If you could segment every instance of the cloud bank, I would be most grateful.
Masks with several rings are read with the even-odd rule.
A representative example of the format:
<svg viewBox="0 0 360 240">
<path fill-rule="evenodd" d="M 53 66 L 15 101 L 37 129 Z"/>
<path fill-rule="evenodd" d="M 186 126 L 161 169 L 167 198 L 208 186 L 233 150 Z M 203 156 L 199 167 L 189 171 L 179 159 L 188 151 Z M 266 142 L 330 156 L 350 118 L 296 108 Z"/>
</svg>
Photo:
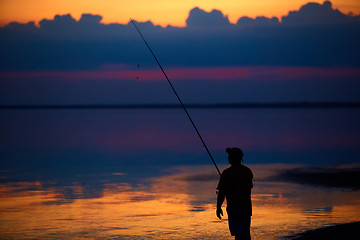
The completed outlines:
<svg viewBox="0 0 360 240">
<path fill-rule="evenodd" d="M 322 4 L 314 3 L 309 3 L 283 17 L 281 22 L 276 18 L 258 17 L 254 19 L 246 17 L 240 18 L 235 25 L 230 23 L 227 17 L 219 10 L 208 12 L 195 8 L 190 11 L 186 27 L 180 28 L 169 26 L 165 28 L 155 25 L 151 22 L 138 23 L 139 27 L 162 61 L 169 66 L 195 66 L 256 65 L 317 66 L 343 66 L 360 67 L 360 62 L 358 41 L 360 37 L 360 17 L 342 14 L 339 10 L 333 9 L 331 3 L 327 1 Z M 141 59 L 143 66 L 153 64 L 153 60 L 149 57 L 132 24 L 102 24 L 100 15 L 83 14 L 81 19 L 77 21 L 69 15 L 56 15 L 52 20 L 45 19 L 39 22 L 39 28 L 32 22 L 25 24 L 11 23 L 0 29 L 1 71 L 35 69 L 94 69 L 110 63 L 119 63 L 132 65 Z"/>
<path fill-rule="evenodd" d="M 347 15 L 332 7 L 332 3 L 327 1 L 322 4 L 309 3 L 279 19 L 260 16 L 255 18 L 242 17 L 235 23 L 229 22 L 228 17 L 218 10 L 207 12 L 197 7 L 193 8 L 189 13 L 186 27 L 158 26 L 150 22 L 137 22 L 137 26 L 142 32 L 165 69 L 169 72 L 173 81 L 182 80 L 177 87 L 188 102 L 279 101 L 359 101 L 360 97 L 356 90 L 360 87 L 360 16 Z M 89 103 L 104 103 L 171 102 L 173 95 L 161 98 L 153 96 L 164 96 L 163 77 L 150 53 L 132 24 L 102 24 L 100 15 L 83 14 L 78 21 L 68 14 L 40 21 L 38 26 L 33 22 L 22 24 L 14 22 L 0 29 L 0 103 Z M 160 83 L 154 83 L 157 79 Z"/>
</svg>

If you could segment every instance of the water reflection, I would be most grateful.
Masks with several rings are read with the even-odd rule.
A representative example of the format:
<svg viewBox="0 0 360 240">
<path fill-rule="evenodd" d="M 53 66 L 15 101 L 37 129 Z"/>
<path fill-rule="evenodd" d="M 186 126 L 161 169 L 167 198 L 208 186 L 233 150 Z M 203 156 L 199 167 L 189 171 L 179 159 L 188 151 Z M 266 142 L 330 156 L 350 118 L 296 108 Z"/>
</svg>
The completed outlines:
<svg viewBox="0 0 360 240">
<path fill-rule="evenodd" d="M 85 186 L 77 181 L 68 186 L 53 185 L 41 182 L 31 182 L 3 183 L 0 188 L 0 206 L 1 218 L 0 233 L 2 239 L 23 239 L 27 238 L 46 239 L 50 238 L 59 239 L 84 239 L 88 238 L 97 239 L 231 239 L 228 230 L 226 218 L 222 221 L 216 220 L 215 211 L 217 177 L 212 166 L 193 166 L 175 167 L 168 170 L 172 173 L 146 179 L 141 183 L 134 185 L 124 182 L 114 182 L 104 183 L 101 194 L 96 197 L 88 198 L 86 192 L 93 188 L 91 184 Z M 269 164 L 265 165 L 251 165 L 255 176 L 255 186 L 253 192 L 253 210 L 252 233 L 253 239 L 276 239 L 308 229 L 336 223 L 341 223 L 359 220 L 360 212 L 360 191 L 353 191 L 334 188 L 325 188 L 280 181 L 269 180 L 281 170 L 292 169 L 298 166 L 290 165 Z M 73 194 L 67 194 L 70 188 Z M 118 171 L 113 173 L 118 176 Z"/>
<path fill-rule="evenodd" d="M 231 239 L 226 220 L 220 222 L 215 215 L 216 188 L 218 177 L 210 163 L 208 158 L 181 110 L 149 110 L 95 111 L 91 110 L 69 111 L 18 111 L 2 110 L 0 121 L 0 239 L 34 238 L 39 239 L 148 239 Z M 360 220 L 359 186 L 355 185 L 348 188 L 347 179 L 339 180 L 348 173 L 326 170 L 320 171 L 327 180 L 320 178 L 314 167 L 335 164 L 358 163 L 359 158 L 360 114 L 358 109 L 280 109 L 253 110 L 236 109 L 232 110 L 218 109 L 199 110 L 191 109 L 191 113 L 218 164 L 227 163 L 224 150 L 228 146 L 240 146 L 245 149 L 245 164 L 251 163 L 255 178 L 255 187 L 253 191 L 253 210 L 252 233 L 253 239 L 270 239 L 293 234 L 309 228 L 320 227 L 330 224 Z M 336 175 L 340 188 L 335 188 L 331 180 Z M 359 172 L 349 173 L 357 179 Z M 303 181 L 304 176 L 309 177 L 310 181 Z M 303 164 L 307 164 L 307 168 L 300 168 Z M 360 166 L 349 166 L 355 170 Z"/>
</svg>

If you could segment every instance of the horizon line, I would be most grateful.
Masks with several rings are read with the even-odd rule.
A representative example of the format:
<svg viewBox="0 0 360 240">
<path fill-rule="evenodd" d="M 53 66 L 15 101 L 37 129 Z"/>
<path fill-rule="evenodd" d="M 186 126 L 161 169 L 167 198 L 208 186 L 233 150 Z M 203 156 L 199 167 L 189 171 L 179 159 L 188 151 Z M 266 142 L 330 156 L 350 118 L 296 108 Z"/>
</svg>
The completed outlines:
<svg viewBox="0 0 360 240">
<path fill-rule="evenodd" d="M 271 102 L 267 103 L 263 102 L 250 102 L 228 103 L 194 103 L 184 104 L 186 108 L 209 109 L 220 109 L 255 108 L 360 108 L 360 102 L 310 102 L 304 101 L 302 102 Z M 71 109 L 173 109 L 182 108 L 181 104 L 176 104 L 167 103 L 163 104 L 0 104 L 0 109 L 2 110 L 11 109 L 15 110 L 28 109 L 32 110 L 39 109 Z"/>
</svg>

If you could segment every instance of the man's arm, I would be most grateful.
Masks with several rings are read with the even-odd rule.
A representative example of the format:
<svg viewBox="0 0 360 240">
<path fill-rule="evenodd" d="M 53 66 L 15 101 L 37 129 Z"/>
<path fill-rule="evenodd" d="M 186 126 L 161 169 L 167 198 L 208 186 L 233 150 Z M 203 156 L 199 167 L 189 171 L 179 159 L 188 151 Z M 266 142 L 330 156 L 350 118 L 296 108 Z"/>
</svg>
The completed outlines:
<svg viewBox="0 0 360 240">
<path fill-rule="evenodd" d="M 216 214 L 219 219 L 221 219 L 221 216 L 223 216 L 223 212 L 221 208 L 222 205 L 224 201 L 225 197 L 225 195 L 223 191 L 221 190 L 218 191 L 217 202 L 217 207 Z"/>
</svg>

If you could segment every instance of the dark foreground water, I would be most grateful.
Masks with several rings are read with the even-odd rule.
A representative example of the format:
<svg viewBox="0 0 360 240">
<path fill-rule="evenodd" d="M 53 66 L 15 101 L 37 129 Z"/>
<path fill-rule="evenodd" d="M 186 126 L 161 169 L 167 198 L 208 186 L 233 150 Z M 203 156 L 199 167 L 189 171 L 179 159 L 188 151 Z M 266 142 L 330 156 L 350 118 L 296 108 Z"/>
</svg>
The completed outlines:
<svg viewBox="0 0 360 240">
<path fill-rule="evenodd" d="M 216 188 L 218 175 L 185 115 L 181 109 L 62 110 L 0 110 L 0 167 L 0 239 L 231 239 L 227 227 L 227 216 L 221 221 L 215 217 Z M 360 220 L 360 190 L 356 183 L 360 165 L 360 110 L 353 109 L 189 109 L 191 114 L 221 170 L 227 167 L 225 148 L 235 146 L 243 148 L 245 153 L 245 162 L 254 172 L 252 239 L 277 239 L 312 228 Z"/>
</svg>

